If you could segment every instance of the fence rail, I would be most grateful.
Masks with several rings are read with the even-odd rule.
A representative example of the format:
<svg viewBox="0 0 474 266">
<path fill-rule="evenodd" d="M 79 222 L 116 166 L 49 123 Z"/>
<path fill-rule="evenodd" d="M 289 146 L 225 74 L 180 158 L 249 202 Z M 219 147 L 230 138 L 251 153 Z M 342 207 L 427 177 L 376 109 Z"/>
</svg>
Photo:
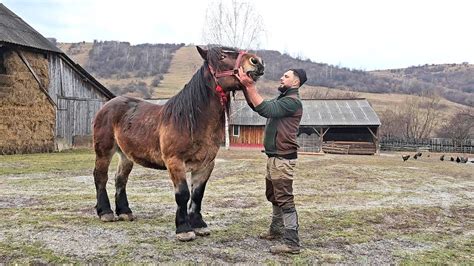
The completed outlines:
<svg viewBox="0 0 474 266">
<path fill-rule="evenodd" d="M 469 139 L 462 141 L 453 141 L 452 139 L 436 138 L 430 139 L 382 139 L 380 143 L 380 149 L 387 151 L 418 151 L 423 150 L 433 152 L 441 152 L 464 153 L 474 153 L 474 139 Z"/>
</svg>

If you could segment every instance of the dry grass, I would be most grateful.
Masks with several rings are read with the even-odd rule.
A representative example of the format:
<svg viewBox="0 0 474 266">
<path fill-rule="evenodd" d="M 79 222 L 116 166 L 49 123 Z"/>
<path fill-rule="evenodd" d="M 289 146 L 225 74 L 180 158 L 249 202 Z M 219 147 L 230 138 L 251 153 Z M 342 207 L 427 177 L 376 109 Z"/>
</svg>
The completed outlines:
<svg viewBox="0 0 474 266">
<path fill-rule="evenodd" d="M 184 87 L 185 84 L 188 83 L 191 78 L 198 69 L 202 65 L 203 61 L 197 51 L 196 46 L 186 46 L 181 48 L 177 50 L 172 59 L 168 73 L 164 75 L 164 79 L 162 81 L 156 89 L 153 95 L 154 98 L 168 98 L 173 96 Z"/>
<path fill-rule="evenodd" d="M 0 219 L 0 263 L 128 263 L 132 262 L 159 263 L 260 263 L 273 264 L 280 263 L 313 264 L 317 263 L 374 264 L 446 264 L 473 264 L 474 200 L 472 175 L 474 164 L 460 164 L 439 161 L 437 155 L 403 162 L 399 153 L 386 153 L 379 156 L 344 156 L 336 155 L 314 156 L 308 155 L 300 156 L 295 184 L 296 202 L 300 220 L 300 237 L 305 250 L 297 256 L 271 256 L 268 251 L 271 242 L 258 239 L 257 234 L 267 229 L 271 208 L 264 195 L 264 156 L 258 151 L 220 151 L 203 201 L 203 214 L 212 231 L 212 236 L 182 244 L 174 239 L 174 219 L 175 205 L 172 186 L 166 172 L 136 167 L 132 172 L 127 190 L 132 209 L 139 219 L 133 222 L 101 223 L 94 213 L 95 191 L 91 174 L 94 156 L 89 149 L 64 153 L 0 156 L 0 215 L 6 219 Z M 113 181 L 108 181 L 109 197 L 113 196 Z M 114 164 L 109 171 L 112 178 L 115 168 Z"/>
</svg>

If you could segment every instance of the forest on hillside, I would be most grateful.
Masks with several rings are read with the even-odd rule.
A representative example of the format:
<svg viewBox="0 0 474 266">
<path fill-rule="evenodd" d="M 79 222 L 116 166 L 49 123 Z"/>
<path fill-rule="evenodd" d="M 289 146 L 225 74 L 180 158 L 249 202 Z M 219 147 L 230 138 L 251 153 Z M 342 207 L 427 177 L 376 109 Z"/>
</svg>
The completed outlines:
<svg viewBox="0 0 474 266">
<path fill-rule="evenodd" d="M 422 95 L 431 94 L 437 94 L 451 101 L 474 107 L 474 66 L 465 63 L 461 64 L 413 66 L 403 69 L 370 72 L 325 64 L 312 62 L 310 59 L 302 60 L 294 58 L 286 54 L 282 54 L 278 51 L 260 50 L 255 52 L 265 61 L 265 79 L 278 80 L 284 71 L 290 68 L 303 68 L 307 71 L 308 80 L 306 84 L 315 86 L 319 86 L 343 89 L 353 91 L 379 93 L 396 93 Z"/>
<path fill-rule="evenodd" d="M 100 79 L 104 79 L 120 80 L 134 78 L 134 80 L 120 85 L 107 86 L 114 94 L 119 95 L 129 93 L 146 98 L 151 97 L 152 91 L 152 87 L 157 87 L 163 78 L 163 75 L 168 71 L 170 63 L 176 50 L 185 45 L 183 44 L 146 44 L 132 45 L 128 42 L 108 41 L 94 41 L 91 49 L 87 52 L 88 57 L 87 62 L 84 68 L 94 76 Z M 83 43 L 74 43 L 65 51 L 72 57 L 81 53 Z M 140 79 L 153 77 L 152 83 L 148 84 Z"/>
<path fill-rule="evenodd" d="M 314 62 L 308 59 L 304 60 L 277 51 L 267 50 L 253 51 L 263 58 L 266 67 L 264 78 L 270 80 L 278 80 L 284 71 L 290 68 L 304 68 L 307 72 L 308 80 L 306 84 L 309 85 L 343 89 L 349 91 L 359 92 L 412 94 L 419 95 L 436 94 L 451 101 L 470 106 L 474 106 L 474 66 L 467 63 L 455 64 L 411 66 L 407 68 L 376 71 L 366 71 Z M 136 78 L 127 84 L 109 86 L 115 94 L 122 94 L 133 92 L 146 98 L 150 96 L 154 87 L 158 86 L 163 78 L 163 74 L 167 72 L 174 54 L 183 44 L 146 44 L 132 45 L 128 42 L 106 41 L 94 41 L 92 47 L 88 52 L 88 60 L 85 69 L 98 78 L 115 79 L 123 79 Z M 81 42 L 70 46 L 66 53 L 74 57 L 75 48 L 79 47 Z M 145 77 L 153 80 L 150 82 L 143 82 Z"/>
</svg>

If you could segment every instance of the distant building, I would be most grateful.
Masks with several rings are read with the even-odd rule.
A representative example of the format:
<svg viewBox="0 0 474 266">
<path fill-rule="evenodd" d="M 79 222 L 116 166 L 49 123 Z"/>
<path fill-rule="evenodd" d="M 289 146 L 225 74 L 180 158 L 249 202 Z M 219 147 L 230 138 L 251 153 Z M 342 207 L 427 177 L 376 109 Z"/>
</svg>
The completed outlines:
<svg viewBox="0 0 474 266">
<path fill-rule="evenodd" d="M 76 145 L 90 141 L 92 130 L 92 121 L 95 114 L 105 102 L 114 97 L 112 93 L 58 48 L 2 4 L 0 5 L 0 154 L 22 153 L 51 151 Z"/>
<path fill-rule="evenodd" d="M 339 99 L 327 99 L 323 100 L 302 100 L 303 106 L 303 115 L 297 139 L 301 152 L 319 152 L 349 154 L 373 154 L 378 152 L 379 131 L 380 121 L 374 110 L 366 99 L 341 100 Z M 231 147 L 246 147 L 263 148 L 263 136 L 266 119 L 250 109 L 245 101 L 238 100 L 232 102 L 231 106 L 229 122 L 230 128 L 230 143 Z"/>
</svg>

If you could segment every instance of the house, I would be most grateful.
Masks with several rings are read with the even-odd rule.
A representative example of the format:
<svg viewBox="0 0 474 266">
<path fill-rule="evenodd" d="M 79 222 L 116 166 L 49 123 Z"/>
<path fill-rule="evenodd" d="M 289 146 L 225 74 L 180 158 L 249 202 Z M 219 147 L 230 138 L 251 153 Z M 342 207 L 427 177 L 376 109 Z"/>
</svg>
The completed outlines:
<svg viewBox="0 0 474 266">
<path fill-rule="evenodd" d="M 318 152 L 348 154 L 373 154 L 378 152 L 379 133 L 380 120 L 374 110 L 366 99 L 358 99 L 345 100 L 337 99 L 311 100 L 302 100 L 303 108 L 303 115 L 297 138 L 298 143 L 300 146 L 299 152 Z M 230 142 L 230 147 L 251 147 L 260 149 L 263 148 L 263 136 L 266 119 L 250 109 L 245 101 L 239 100 L 232 102 L 229 118 Z"/>
<path fill-rule="evenodd" d="M 90 141 L 92 133 L 92 121 L 95 114 L 105 102 L 114 97 L 112 93 L 58 48 L 1 3 L 0 6 L 0 154 L 4 154 L 53 151 L 59 149 L 66 148 Z"/>
</svg>

